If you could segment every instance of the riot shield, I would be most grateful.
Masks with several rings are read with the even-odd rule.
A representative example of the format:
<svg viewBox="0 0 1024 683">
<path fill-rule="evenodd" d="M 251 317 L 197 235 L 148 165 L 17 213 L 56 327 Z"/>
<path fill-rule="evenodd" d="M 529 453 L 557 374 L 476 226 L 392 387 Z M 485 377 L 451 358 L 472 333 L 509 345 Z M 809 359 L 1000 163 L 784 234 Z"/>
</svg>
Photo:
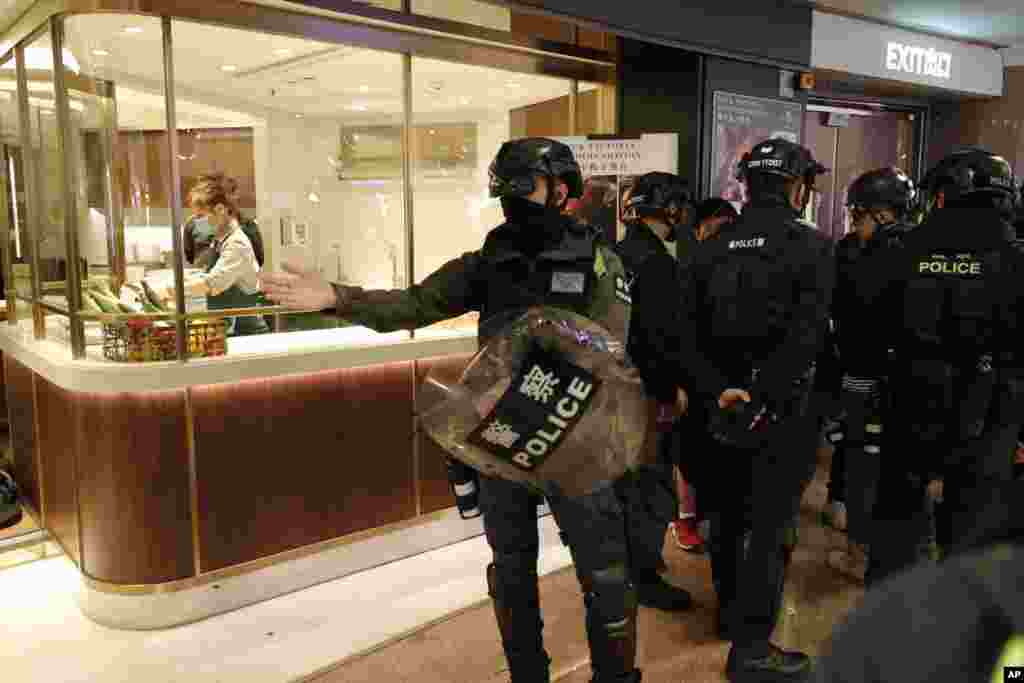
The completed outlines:
<svg viewBox="0 0 1024 683">
<path fill-rule="evenodd" d="M 542 494 L 585 495 L 613 482 L 643 459 L 648 432 L 649 411 L 639 374 L 626 357 L 623 344 L 594 322 L 572 312 L 551 307 L 532 308 L 509 322 L 479 350 L 459 376 L 443 370 L 429 373 L 416 399 L 423 429 L 450 456 L 486 475 L 519 482 Z"/>
</svg>

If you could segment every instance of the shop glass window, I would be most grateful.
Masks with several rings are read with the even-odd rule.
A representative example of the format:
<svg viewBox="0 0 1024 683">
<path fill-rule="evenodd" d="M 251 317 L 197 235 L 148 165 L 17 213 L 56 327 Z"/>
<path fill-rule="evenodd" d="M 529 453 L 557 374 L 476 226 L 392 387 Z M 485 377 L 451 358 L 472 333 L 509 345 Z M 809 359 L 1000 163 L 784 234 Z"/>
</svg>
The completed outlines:
<svg viewBox="0 0 1024 683">
<path fill-rule="evenodd" d="M 401 131 L 404 110 L 402 56 L 392 53 L 176 20 L 172 24 L 179 155 L 182 201 L 187 204 L 189 192 L 202 174 L 221 173 L 237 181 L 239 208 L 244 217 L 255 219 L 265 249 L 264 271 L 278 271 L 285 262 L 319 269 L 329 280 L 369 288 L 404 288 L 407 282 Z M 348 325 L 333 316 L 313 313 L 279 317 L 284 331 Z M 378 340 L 364 328 L 353 328 L 353 339 L 368 336 Z M 190 208 L 182 205 L 183 222 L 189 224 Z M 406 331 L 391 336 L 406 337 Z"/>
<path fill-rule="evenodd" d="M 411 0 L 411 10 L 415 14 L 465 23 L 500 31 L 512 31 L 512 11 L 507 7 L 478 0 Z"/>
<path fill-rule="evenodd" d="M 84 268 L 82 306 L 83 312 L 117 312 L 117 298 L 137 306 L 132 290 L 119 288 L 125 282 L 136 285 L 144 278 L 155 283 L 173 272 L 174 256 L 172 215 L 170 209 L 170 167 L 163 65 L 162 25 L 159 19 L 132 15 L 96 14 L 67 17 L 64 24 L 65 79 L 70 109 L 70 156 L 73 166 L 71 191 L 76 199 L 78 250 Z M 100 321 L 84 322 L 87 349 L 103 346 L 103 333 Z"/>
<path fill-rule="evenodd" d="M 488 196 L 488 167 L 503 142 L 512 138 L 535 136 L 559 137 L 570 135 L 570 81 L 547 76 L 515 73 L 498 69 L 416 57 L 412 61 L 413 120 L 412 147 L 413 156 L 414 276 L 417 283 L 452 258 L 481 247 L 488 232 L 504 221 L 499 201 Z M 476 334 L 477 314 L 470 314 L 417 332 L 417 337 L 456 334 Z"/>
<path fill-rule="evenodd" d="M 27 230 L 28 224 L 22 143 L 18 99 L 16 63 L 13 50 L 6 60 L 0 63 L 0 179 L 0 195 L 4 208 L 0 218 L 0 229 L 6 230 L 7 240 L 2 246 L 4 260 L 9 256 L 11 261 L 11 271 L 6 270 L 6 259 L 3 274 L 3 289 L 9 310 L 17 306 L 17 318 L 31 318 L 31 261 L 28 254 L 31 246 Z"/>
</svg>

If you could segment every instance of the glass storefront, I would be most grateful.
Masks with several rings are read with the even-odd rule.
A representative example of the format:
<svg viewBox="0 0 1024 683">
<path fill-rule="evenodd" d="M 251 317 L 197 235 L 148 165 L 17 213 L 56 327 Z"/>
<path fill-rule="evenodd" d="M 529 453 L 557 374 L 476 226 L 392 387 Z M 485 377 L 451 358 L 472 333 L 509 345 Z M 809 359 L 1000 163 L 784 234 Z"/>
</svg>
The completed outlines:
<svg viewBox="0 0 1024 683">
<path fill-rule="evenodd" d="M 279 270 L 285 262 L 319 269 L 329 280 L 375 289 L 403 288 L 421 280 L 447 260 L 480 246 L 487 231 L 502 221 L 498 203 L 487 196 L 487 166 L 503 140 L 528 135 L 564 136 L 614 132 L 614 64 L 564 58 L 490 45 L 486 54 L 433 37 L 437 50 L 403 49 L 400 29 L 376 48 L 373 38 L 339 29 L 327 40 L 324 30 L 269 32 L 261 20 L 233 28 L 200 20 L 106 13 L 56 17 L 22 47 L 27 87 L 27 116 L 19 115 L 15 50 L 0 69 L 0 117 L 9 225 L 13 287 L 25 301 L 33 298 L 32 267 L 39 273 L 37 308 L 46 319 L 45 336 L 70 341 L 74 325 L 83 323 L 85 350 L 97 345 L 101 330 L 94 305 L 111 301 L 85 295 L 79 311 L 69 311 L 69 290 L 77 273 L 84 289 L 98 284 L 100 293 L 144 280 L 158 289 L 202 270 L 184 245 L 194 224 L 188 194 L 202 176 L 221 173 L 232 181 L 240 218 L 255 220 L 265 255 L 264 271 Z M 286 314 L 268 305 L 262 310 L 281 332 L 347 324 L 318 313 Z M 475 318 L 442 323 L 424 334 L 475 334 Z M 168 310 L 167 319 L 201 315 L 203 302 L 188 298 L 183 311 Z M 411 11 L 444 15 L 453 2 L 414 3 Z M 603 83 L 567 76 L 574 72 L 602 74 Z M 62 70 L 53 70 L 54 40 L 59 41 Z"/>
</svg>

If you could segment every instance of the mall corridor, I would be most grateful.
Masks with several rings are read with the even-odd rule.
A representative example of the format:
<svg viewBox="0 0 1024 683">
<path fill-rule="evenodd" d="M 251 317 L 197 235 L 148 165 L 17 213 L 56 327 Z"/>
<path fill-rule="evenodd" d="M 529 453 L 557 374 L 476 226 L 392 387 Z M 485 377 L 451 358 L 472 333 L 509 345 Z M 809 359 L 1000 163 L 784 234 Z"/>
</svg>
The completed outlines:
<svg viewBox="0 0 1024 683">
<path fill-rule="evenodd" d="M 406 637 L 344 662 L 332 670 L 305 680 L 317 683 L 338 683 L 440 681 L 447 683 L 500 683 L 508 679 L 502 654 L 494 629 L 494 616 L 489 604 L 483 603 Z M 726 680 L 722 673 L 728 646 L 714 638 L 714 598 L 708 556 L 687 554 L 669 540 L 664 549 L 672 581 L 692 591 L 698 604 L 695 610 L 675 615 L 641 607 L 639 627 L 639 660 L 645 683 L 714 682 Z M 837 535 L 821 526 L 818 521 L 825 497 L 825 478 L 830 452 L 823 448 L 817 477 L 808 488 L 803 503 L 800 543 L 788 576 L 783 614 L 775 634 L 778 644 L 815 654 L 831 633 L 834 622 L 857 604 L 863 590 L 826 567 L 827 548 L 838 541 Z M 571 568 L 565 568 L 541 580 L 541 595 L 547 648 L 552 658 L 552 678 L 560 683 L 586 683 L 590 680 L 587 647 L 582 628 L 584 613 L 579 587 Z"/>
</svg>

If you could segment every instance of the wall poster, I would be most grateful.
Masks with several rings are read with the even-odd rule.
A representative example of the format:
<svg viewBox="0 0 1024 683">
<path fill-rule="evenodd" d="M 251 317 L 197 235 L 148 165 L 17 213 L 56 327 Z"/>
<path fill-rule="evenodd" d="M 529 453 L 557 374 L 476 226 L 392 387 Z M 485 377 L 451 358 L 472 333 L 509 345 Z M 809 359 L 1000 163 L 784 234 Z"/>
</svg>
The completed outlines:
<svg viewBox="0 0 1024 683">
<path fill-rule="evenodd" d="M 611 138 L 565 137 L 557 139 L 570 146 L 583 171 L 584 191 L 582 199 L 570 201 L 567 211 L 581 222 L 600 228 L 611 242 L 617 242 L 625 237 L 625 227 L 621 219 L 622 200 L 631 187 L 635 178 L 649 172 L 658 171 L 678 173 L 678 135 L 674 134 L 647 134 L 637 138 Z"/>
<path fill-rule="evenodd" d="M 803 117 L 803 105 L 798 102 L 754 97 L 719 91 L 715 91 L 713 103 L 713 112 L 715 129 L 712 141 L 709 189 L 711 197 L 721 197 L 731 202 L 739 211 L 746 200 L 746 187 L 735 178 L 737 165 L 745 154 L 761 141 L 776 137 L 800 143 Z"/>
</svg>

